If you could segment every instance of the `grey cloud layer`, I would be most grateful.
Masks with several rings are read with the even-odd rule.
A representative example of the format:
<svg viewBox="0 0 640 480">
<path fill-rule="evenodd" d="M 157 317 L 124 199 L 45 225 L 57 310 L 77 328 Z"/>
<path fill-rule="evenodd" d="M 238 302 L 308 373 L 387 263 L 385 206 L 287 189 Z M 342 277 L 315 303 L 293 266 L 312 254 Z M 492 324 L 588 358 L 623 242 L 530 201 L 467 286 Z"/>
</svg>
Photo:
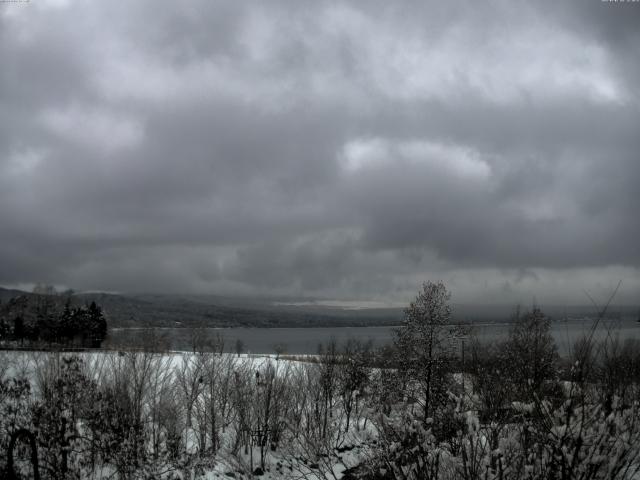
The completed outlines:
<svg viewBox="0 0 640 480">
<path fill-rule="evenodd" d="M 625 281 L 622 301 L 637 301 L 640 285 L 640 221 L 636 212 L 640 178 L 639 140 L 640 100 L 640 5 L 598 2 L 492 2 L 480 8 L 473 2 L 398 2 L 312 2 L 141 2 L 121 4 L 58 1 L 0 5 L 0 285 L 47 281 L 90 289 L 300 294 L 347 298 L 405 298 L 423 278 L 445 278 L 464 299 L 514 300 L 538 293 L 555 301 L 580 299 L 582 288 L 606 289 L 620 277 Z"/>
</svg>

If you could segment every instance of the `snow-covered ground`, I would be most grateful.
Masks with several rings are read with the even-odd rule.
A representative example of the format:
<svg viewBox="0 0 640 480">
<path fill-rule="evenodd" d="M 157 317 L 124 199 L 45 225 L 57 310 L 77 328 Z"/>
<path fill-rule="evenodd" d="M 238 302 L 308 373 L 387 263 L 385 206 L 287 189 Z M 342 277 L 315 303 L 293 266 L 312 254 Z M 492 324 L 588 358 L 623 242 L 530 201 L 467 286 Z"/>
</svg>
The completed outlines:
<svg viewBox="0 0 640 480">
<path fill-rule="evenodd" d="M 261 473 L 261 478 L 341 479 L 345 471 L 360 464 L 366 456 L 366 444 L 375 438 L 375 430 L 360 412 L 343 433 L 344 419 L 340 417 L 339 406 L 336 399 L 329 416 L 328 437 L 319 442 L 307 434 L 291 435 L 289 420 L 273 410 L 285 406 L 297 415 L 303 415 L 305 398 L 294 399 L 286 398 L 294 393 L 284 382 L 301 381 L 310 374 L 307 370 L 316 372 L 318 365 L 309 361 L 313 356 L 289 358 L 272 355 L 226 354 L 197 354 L 186 352 L 149 353 L 139 352 L 97 352 L 63 353 L 28 351 L 1 351 L 0 356 L 0 378 L 26 378 L 31 385 L 31 396 L 34 402 L 41 397 L 45 376 L 51 367 L 60 368 L 65 359 L 79 358 L 84 374 L 98 384 L 122 373 L 123 369 L 130 368 L 129 376 L 142 375 L 143 369 L 148 369 L 144 395 L 146 429 L 159 431 L 163 428 L 152 409 L 158 406 L 158 396 L 166 395 L 165 386 L 170 385 L 181 404 L 180 409 L 181 421 L 180 434 L 185 456 L 190 459 L 194 472 L 199 472 L 201 478 L 241 478 L 252 472 Z M 227 418 L 216 419 L 227 425 L 218 432 L 218 450 L 215 456 L 209 455 L 202 456 L 200 450 L 207 419 L 198 417 L 198 412 L 206 412 L 205 405 L 213 400 L 205 384 L 209 381 L 223 382 L 245 382 L 247 384 L 221 387 L 229 389 Z M 238 436 L 243 432 L 238 421 L 247 422 L 255 430 L 278 421 L 286 431 L 287 441 L 281 441 L 276 445 L 259 446 L 260 442 L 254 431 L 251 440 L 245 439 L 239 443 Z M 243 407 L 242 398 L 236 398 L 232 388 L 243 389 L 250 403 Z M 108 465 L 100 470 L 106 479 L 114 471 Z M 215 368 L 216 379 L 206 377 L 212 372 L 205 369 Z M 250 415 L 250 420 L 239 420 L 238 415 Z M 244 414 L 233 409 L 249 409 Z M 237 407 L 231 407 L 231 402 L 239 402 Z M 134 383 L 142 380 L 137 377 L 132 379 Z M 178 468 L 173 473 L 183 475 Z M 153 385 L 160 381 L 164 386 Z"/>
</svg>

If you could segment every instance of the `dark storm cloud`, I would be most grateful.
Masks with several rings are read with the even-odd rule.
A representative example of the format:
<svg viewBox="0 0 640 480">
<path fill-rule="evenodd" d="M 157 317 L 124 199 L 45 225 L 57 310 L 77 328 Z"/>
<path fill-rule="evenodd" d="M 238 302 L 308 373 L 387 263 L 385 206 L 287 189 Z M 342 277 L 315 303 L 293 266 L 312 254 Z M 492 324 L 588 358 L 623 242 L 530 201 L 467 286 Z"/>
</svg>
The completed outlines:
<svg viewBox="0 0 640 480">
<path fill-rule="evenodd" d="M 559 301 L 580 299 L 582 289 L 606 289 L 621 277 L 624 281 L 623 301 L 635 301 L 640 287 L 640 223 L 636 210 L 640 172 L 638 125 L 640 118 L 638 5 L 600 2 L 491 2 L 480 7 L 474 2 L 367 2 L 187 2 L 88 3 L 59 0 L 0 5 L 0 236 L 0 285 L 47 281 L 83 289 L 266 293 L 404 300 L 427 277 L 447 280 L 461 300 L 527 299 L 533 294 Z"/>
</svg>

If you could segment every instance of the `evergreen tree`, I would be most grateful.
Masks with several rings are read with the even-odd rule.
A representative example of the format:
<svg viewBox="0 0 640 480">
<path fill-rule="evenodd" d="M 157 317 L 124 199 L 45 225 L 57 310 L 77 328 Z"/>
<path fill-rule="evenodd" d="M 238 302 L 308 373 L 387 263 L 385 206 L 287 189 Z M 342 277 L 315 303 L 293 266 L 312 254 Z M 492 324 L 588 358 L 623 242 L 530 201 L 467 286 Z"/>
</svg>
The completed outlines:
<svg viewBox="0 0 640 480">
<path fill-rule="evenodd" d="M 102 312 L 101 308 L 92 302 L 89 307 L 88 313 L 89 319 L 89 337 L 91 340 L 91 346 L 94 347 L 99 348 L 102 342 L 106 338 L 107 332 L 107 323 Z"/>
<path fill-rule="evenodd" d="M 25 337 L 25 329 L 23 317 L 19 315 L 14 318 L 13 333 L 13 338 L 22 342 Z"/>
<path fill-rule="evenodd" d="M 73 337 L 75 332 L 74 317 L 74 313 L 71 308 L 70 301 L 69 299 L 65 302 L 65 306 L 59 322 L 60 331 L 60 335 L 61 339 L 68 343 Z"/>
</svg>

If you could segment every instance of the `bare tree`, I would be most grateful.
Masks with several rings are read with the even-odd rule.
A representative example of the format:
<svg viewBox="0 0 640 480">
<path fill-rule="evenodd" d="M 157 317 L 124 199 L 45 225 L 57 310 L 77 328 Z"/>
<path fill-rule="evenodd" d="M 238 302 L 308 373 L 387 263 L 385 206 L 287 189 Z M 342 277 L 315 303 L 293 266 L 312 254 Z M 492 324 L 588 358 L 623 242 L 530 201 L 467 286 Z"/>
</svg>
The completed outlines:
<svg viewBox="0 0 640 480">
<path fill-rule="evenodd" d="M 221 446 L 221 435 L 235 420 L 235 411 L 232 407 L 232 394 L 234 378 L 234 370 L 235 362 L 232 356 L 224 353 L 224 338 L 218 334 L 209 344 L 211 351 L 201 354 L 203 385 L 194 406 L 194 414 L 197 419 L 198 437 L 201 455 L 207 450 L 215 454 Z"/>
<path fill-rule="evenodd" d="M 541 396 L 548 382 L 558 378 L 558 358 L 557 349 L 551 333 L 550 319 L 544 315 L 540 308 L 534 307 L 531 311 L 521 314 L 519 309 L 516 310 L 514 322 L 505 345 L 505 350 L 507 355 L 506 362 L 508 369 L 505 373 L 516 388 L 517 393 L 521 398 L 530 398 L 533 394 Z"/>
<path fill-rule="evenodd" d="M 343 412 L 345 417 L 344 428 L 345 434 L 350 430 L 352 415 L 357 415 L 360 399 L 364 394 L 365 389 L 369 382 L 371 355 L 371 342 L 364 342 L 353 339 L 349 339 L 344 346 L 338 364 L 338 388 Z M 357 424 L 355 428 L 359 428 Z"/>
<path fill-rule="evenodd" d="M 244 351 L 245 351 L 245 346 L 243 341 L 239 338 L 237 338 L 234 347 L 235 352 L 239 358 Z"/>
<path fill-rule="evenodd" d="M 206 363 L 206 356 L 202 353 L 181 353 L 178 365 L 175 368 L 175 378 L 185 406 L 186 416 L 186 429 L 192 429 L 192 416 L 194 407 L 197 400 L 204 388 L 204 371 Z"/>
<path fill-rule="evenodd" d="M 453 355 L 453 345 L 450 332 L 446 327 L 450 324 L 451 310 L 449 303 L 450 295 L 443 283 L 425 282 L 415 300 L 405 309 L 402 327 L 396 330 L 394 343 L 399 356 L 398 361 L 400 372 L 404 374 L 409 388 L 415 383 L 419 390 L 416 400 L 421 403 L 423 411 L 423 423 L 427 423 L 435 408 L 445 400 L 446 396 L 448 369 L 449 363 Z"/>
</svg>

